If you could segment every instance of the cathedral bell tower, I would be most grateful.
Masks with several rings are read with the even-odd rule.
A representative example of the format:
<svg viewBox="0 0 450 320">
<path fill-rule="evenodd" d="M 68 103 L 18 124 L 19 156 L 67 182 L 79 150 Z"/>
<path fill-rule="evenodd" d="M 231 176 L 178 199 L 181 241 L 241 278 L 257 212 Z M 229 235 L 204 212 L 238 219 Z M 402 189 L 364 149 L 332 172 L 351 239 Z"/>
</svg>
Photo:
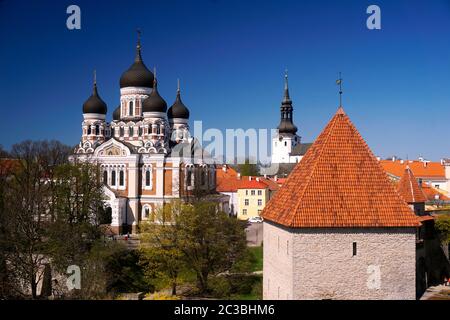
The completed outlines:
<svg viewBox="0 0 450 320">
<path fill-rule="evenodd" d="M 188 142 L 190 137 L 189 129 L 189 125 L 188 123 L 190 114 L 188 108 L 184 104 L 181 99 L 180 84 L 178 79 L 176 99 L 172 106 L 168 109 L 168 117 L 170 128 L 170 139 L 172 144 L 177 144 L 181 142 Z"/>
<path fill-rule="evenodd" d="M 292 162 L 290 159 L 290 155 L 294 147 L 300 144 L 300 137 L 296 134 L 298 129 L 293 122 L 293 110 L 292 101 L 290 98 L 288 84 L 288 76 L 286 71 L 285 75 L 284 92 L 284 96 L 281 104 L 280 111 L 281 116 L 280 120 L 280 124 L 278 126 L 278 133 L 272 140 L 272 163 L 287 163 Z"/>
<path fill-rule="evenodd" d="M 83 105 L 82 139 L 82 142 L 88 142 L 92 145 L 97 142 L 101 143 L 105 141 L 107 126 L 105 118 L 107 111 L 107 106 L 105 102 L 101 99 L 98 93 L 96 77 L 96 74 L 94 70 L 94 76 L 93 93 L 86 101 Z"/>
</svg>

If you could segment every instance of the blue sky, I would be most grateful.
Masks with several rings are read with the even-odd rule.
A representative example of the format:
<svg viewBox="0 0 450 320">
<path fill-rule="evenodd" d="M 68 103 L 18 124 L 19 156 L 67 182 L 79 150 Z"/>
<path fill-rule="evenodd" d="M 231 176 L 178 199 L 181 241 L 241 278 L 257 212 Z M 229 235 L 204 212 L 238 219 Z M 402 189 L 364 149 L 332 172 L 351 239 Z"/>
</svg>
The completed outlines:
<svg viewBox="0 0 450 320">
<path fill-rule="evenodd" d="M 142 30 L 143 59 L 149 68 L 157 67 L 160 92 L 170 105 L 175 99 L 176 79 L 181 78 L 183 100 L 191 111 L 191 120 L 203 120 L 203 128 L 274 128 L 278 125 L 284 69 L 289 68 L 290 91 L 294 104 L 294 119 L 304 142 L 313 141 L 333 115 L 338 105 L 338 89 L 335 84 L 338 72 L 342 71 L 344 82 L 344 108 L 376 155 L 383 157 L 393 155 L 413 159 L 420 155 L 433 160 L 450 156 L 450 143 L 448 129 L 450 118 L 450 0 L 416 1 L 411 0 L 369 1 L 252 1 L 228 0 L 76 1 L 25 1 L 0 0 L 0 106 L 2 117 L 0 129 L 0 144 L 8 148 L 14 143 L 27 139 L 57 139 L 74 146 L 81 135 L 82 105 L 92 91 L 92 71 L 96 68 L 100 95 L 108 105 L 109 119 L 119 100 L 119 77 L 133 61 L 137 26 Z M 81 7 L 81 30 L 70 31 L 66 27 L 66 7 L 75 3 Z M 366 29 L 366 8 L 373 3 L 381 7 L 382 30 Z"/>
</svg>

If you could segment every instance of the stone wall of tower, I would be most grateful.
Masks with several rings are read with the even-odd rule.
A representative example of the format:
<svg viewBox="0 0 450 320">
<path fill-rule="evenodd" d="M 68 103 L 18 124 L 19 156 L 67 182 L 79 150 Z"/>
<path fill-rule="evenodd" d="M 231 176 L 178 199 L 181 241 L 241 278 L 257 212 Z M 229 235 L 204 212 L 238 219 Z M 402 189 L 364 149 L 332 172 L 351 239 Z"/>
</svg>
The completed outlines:
<svg viewBox="0 0 450 320">
<path fill-rule="evenodd" d="M 415 299 L 416 232 L 415 228 L 381 229 L 344 228 L 340 229 L 288 229 L 269 222 L 264 222 L 264 299 L 335 299 L 339 300 L 352 299 Z M 353 242 L 356 242 L 356 255 L 353 255 Z M 291 247 L 287 249 L 286 240 Z M 281 241 L 279 249 L 278 237 Z"/>
<path fill-rule="evenodd" d="M 272 300 L 281 299 L 286 300 L 293 299 L 293 280 L 294 278 L 292 246 L 293 240 L 293 234 L 287 230 L 266 222 L 264 222 L 263 245 L 263 299 L 268 300 Z"/>
</svg>

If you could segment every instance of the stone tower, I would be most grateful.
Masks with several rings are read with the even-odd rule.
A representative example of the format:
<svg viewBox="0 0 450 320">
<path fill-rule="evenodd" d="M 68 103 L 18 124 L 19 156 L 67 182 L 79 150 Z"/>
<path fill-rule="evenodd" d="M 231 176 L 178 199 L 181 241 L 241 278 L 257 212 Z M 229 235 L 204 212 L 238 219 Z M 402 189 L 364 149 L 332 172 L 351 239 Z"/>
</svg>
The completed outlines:
<svg viewBox="0 0 450 320">
<path fill-rule="evenodd" d="M 281 188 L 266 206 L 262 214 L 264 218 L 264 262 L 263 299 L 415 299 L 416 232 L 419 222 L 413 212 L 401 198 L 361 136 L 341 107 L 291 173 Z"/>
</svg>

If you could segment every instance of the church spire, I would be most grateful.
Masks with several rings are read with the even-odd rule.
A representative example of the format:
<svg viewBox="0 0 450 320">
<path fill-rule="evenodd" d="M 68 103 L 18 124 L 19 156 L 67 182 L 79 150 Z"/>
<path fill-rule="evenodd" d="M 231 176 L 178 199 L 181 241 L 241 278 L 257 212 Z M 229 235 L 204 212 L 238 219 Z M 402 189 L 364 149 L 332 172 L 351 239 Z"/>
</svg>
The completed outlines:
<svg viewBox="0 0 450 320">
<path fill-rule="evenodd" d="M 93 94 L 94 96 L 98 96 L 97 84 L 96 71 L 94 68 L 93 75 Z"/>
<path fill-rule="evenodd" d="M 284 94 L 280 109 L 280 123 L 278 127 L 280 134 L 293 134 L 295 135 L 297 131 L 297 127 L 293 123 L 293 113 L 292 100 L 290 99 L 288 83 L 288 77 L 287 70 L 285 70 L 284 83 Z"/>
<path fill-rule="evenodd" d="M 136 53 L 135 62 L 142 62 L 141 49 L 141 30 L 139 29 L 137 29 L 137 38 Z"/>
<path fill-rule="evenodd" d="M 291 104 L 292 102 L 290 98 L 289 92 L 288 81 L 288 71 L 286 68 L 285 72 L 284 89 L 284 93 L 283 104 Z"/>
</svg>

